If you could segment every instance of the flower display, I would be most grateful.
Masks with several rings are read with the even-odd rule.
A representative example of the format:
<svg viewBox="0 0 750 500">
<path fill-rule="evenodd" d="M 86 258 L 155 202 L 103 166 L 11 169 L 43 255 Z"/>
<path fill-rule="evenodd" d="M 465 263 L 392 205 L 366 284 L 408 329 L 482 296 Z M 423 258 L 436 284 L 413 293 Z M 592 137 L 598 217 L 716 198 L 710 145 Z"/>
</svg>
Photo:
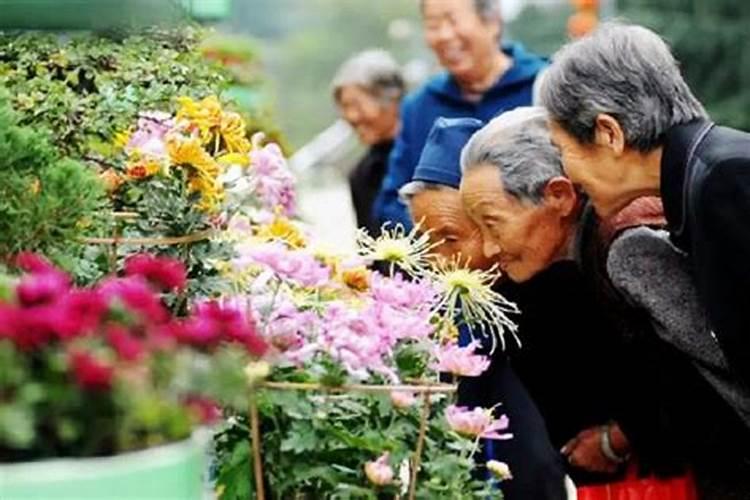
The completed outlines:
<svg viewBox="0 0 750 500">
<path fill-rule="evenodd" d="M 0 298 L 0 360 L 15 376 L 0 380 L 4 407 L 24 417 L 25 431 L 19 433 L 12 421 L 0 419 L 0 450 L 12 459 L 15 453 L 28 458 L 42 458 L 51 453 L 73 456 L 94 455 L 149 446 L 184 438 L 189 434 L 192 422 L 205 421 L 223 394 L 205 392 L 205 387 L 220 386 L 236 396 L 245 388 L 219 376 L 227 370 L 240 372 L 247 363 L 265 353 L 266 343 L 258 333 L 251 318 L 230 305 L 212 301 L 197 304 L 189 316 L 182 318 L 171 316 L 158 291 L 184 287 L 185 273 L 181 263 L 141 253 L 128 260 L 124 277 L 110 277 L 90 287 L 76 288 L 68 276 L 38 256 L 23 253 L 15 262 L 27 272 L 19 277 L 3 277 L 7 291 Z M 204 373 L 207 366 L 215 368 L 217 380 L 193 385 L 190 381 L 193 373 Z M 90 422 L 100 422 L 96 433 L 85 432 Z M 213 358 L 212 352 L 218 350 L 233 354 Z M 33 390 L 38 395 L 31 399 L 24 396 Z M 164 415 L 158 418 L 147 416 L 155 413 Z"/>
</svg>

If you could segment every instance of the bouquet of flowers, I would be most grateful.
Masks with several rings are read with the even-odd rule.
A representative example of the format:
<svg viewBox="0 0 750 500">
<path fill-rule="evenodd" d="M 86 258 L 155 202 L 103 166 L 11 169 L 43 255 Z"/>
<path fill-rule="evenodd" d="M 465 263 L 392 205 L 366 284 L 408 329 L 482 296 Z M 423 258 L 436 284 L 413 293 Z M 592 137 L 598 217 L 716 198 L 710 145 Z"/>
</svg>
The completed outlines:
<svg viewBox="0 0 750 500">
<path fill-rule="evenodd" d="M 336 255 L 309 242 L 302 226 L 280 215 L 251 231 L 235 231 L 248 223 L 233 219 L 229 232 L 238 254 L 227 267 L 235 292 L 231 302 L 249 311 L 269 347 L 262 361 L 249 365 L 245 372 L 257 390 L 255 397 L 260 417 L 263 483 L 278 498 L 379 498 L 410 494 L 420 498 L 487 498 L 493 481 L 477 480 L 474 457 L 481 439 L 509 439 L 509 421 L 493 408 L 470 409 L 453 406 L 437 376 L 440 372 L 460 376 L 478 376 L 490 365 L 487 357 L 475 353 L 478 344 L 503 346 L 506 333 L 516 331 L 508 315 L 518 310 L 491 288 L 496 273 L 466 269 L 457 262 L 440 263 L 431 258 L 429 238 L 417 230 L 407 234 L 400 228 L 385 231 L 377 240 L 362 232 L 357 255 Z M 259 484 L 247 474 L 253 459 L 249 436 L 251 422 L 239 415 L 231 418 L 217 440 L 219 463 L 219 488 L 224 499 L 248 498 Z M 458 328 L 471 328 L 477 340 L 462 348 L 456 344 Z M 370 270 L 374 262 L 392 270 L 383 274 Z M 505 470 L 500 464 L 493 464 L 479 475 Z M 508 479 L 505 471 L 493 479 Z"/>
<path fill-rule="evenodd" d="M 214 421 L 221 416 L 218 405 L 245 404 L 246 385 L 241 368 L 268 349 L 247 312 L 225 303 L 205 300 L 196 304 L 191 315 L 179 319 L 172 316 L 161 299 L 161 292 L 183 289 L 187 278 L 181 262 L 140 253 L 126 260 L 123 276 L 108 278 L 89 288 L 74 287 L 69 276 L 35 254 L 19 254 L 15 264 L 25 273 L 19 277 L 0 277 L 0 395 L 0 462 L 28 461 L 49 457 L 79 457 L 109 455 L 124 451 L 146 448 L 186 438 L 197 424 Z"/>
</svg>

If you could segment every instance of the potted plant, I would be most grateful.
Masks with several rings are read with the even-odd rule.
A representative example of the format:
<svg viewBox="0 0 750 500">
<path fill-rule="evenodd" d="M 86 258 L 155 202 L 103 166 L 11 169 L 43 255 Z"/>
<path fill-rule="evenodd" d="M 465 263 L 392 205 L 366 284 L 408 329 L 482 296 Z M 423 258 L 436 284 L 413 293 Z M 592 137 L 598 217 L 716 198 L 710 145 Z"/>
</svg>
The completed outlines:
<svg viewBox="0 0 750 500">
<path fill-rule="evenodd" d="M 15 261 L 21 277 L 3 276 L 0 287 L 0 472 L 0 489 L 4 498 L 108 498 L 116 491 L 117 498 L 202 498 L 202 449 L 191 436 L 197 426 L 220 419 L 219 405 L 246 404 L 245 383 L 241 368 L 267 349 L 246 312 L 217 301 L 198 302 L 187 317 L 174 318 L 161 300 L 161 291 L 178 291 L 185 286 L 185 270 L 180 262 L 143 254 L 132 256 L 125 263 L 123 276 L 111 276 L 91 287 L 74 287 L 69 276 L 34 254 L 21 254 Z"/>
</svg>

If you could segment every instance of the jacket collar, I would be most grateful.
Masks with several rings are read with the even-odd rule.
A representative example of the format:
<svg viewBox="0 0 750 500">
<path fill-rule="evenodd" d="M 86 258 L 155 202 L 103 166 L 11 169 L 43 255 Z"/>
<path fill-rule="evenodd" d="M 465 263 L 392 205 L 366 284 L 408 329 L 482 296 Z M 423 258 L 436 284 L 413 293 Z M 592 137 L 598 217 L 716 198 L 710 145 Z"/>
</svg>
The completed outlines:
<svg viewBox="0 0 750 500">
<path fill-rule="evenodd" d="M 547 63 L 545 59 L 526 51 L 521 43 L 503 43 L 502 50 L 505 54 L 512 58 L 513 64 L 494 85 L 487 90 L 481 99 L 484 100 L 488 97 L 503 93 L 509 87 L 519 84 L 526 84 L 533 82 L 539 72 Z M 428 83 L 427 88 L 431 92 L 462 103 L 468 102 L 455 79 L 449 72 L 443 71 L 437 75 Z"/>
<path fill-rule="evenodd" d="M 705 120 L 697 120 L 687 124 L 674 126 L 666 133 L 664 143 L 661 162 L 661 171 L 660 190 L 669 230 L 672 235 L 680 236 L 684 225 L 686 184 L 689 180 L 688 164 L 690 155 L 694 150 L 704 135 L 709 122 Z"/>
</svg>

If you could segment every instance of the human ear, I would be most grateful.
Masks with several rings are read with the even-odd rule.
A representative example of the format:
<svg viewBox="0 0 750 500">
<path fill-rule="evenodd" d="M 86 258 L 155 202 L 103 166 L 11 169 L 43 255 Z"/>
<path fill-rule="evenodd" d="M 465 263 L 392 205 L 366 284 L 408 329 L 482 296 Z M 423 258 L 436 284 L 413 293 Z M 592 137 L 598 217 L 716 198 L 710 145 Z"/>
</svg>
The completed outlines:
<svg viewBox="0 0 750 500">
<path fill-rule="evenodd" d="M 598 146 L 604 147 L 609 149 L 616 155 L 621 155 L 625 147 L 625 135 L 623 130 L 618 121 L 610 115 L 602 113 L 597 115 L 595 120 L 594 141 Z"/>
<path fill-rule="evenodd" d="M 553 208 L 559 213 L 561 217 L 568 217 L 575 209 L 578 202 L 578 195 L 572 182 L 567 177 L 559 176 L 549 180 L 544 188 L 544 203 L 549 207 Z"/>
</svg>

